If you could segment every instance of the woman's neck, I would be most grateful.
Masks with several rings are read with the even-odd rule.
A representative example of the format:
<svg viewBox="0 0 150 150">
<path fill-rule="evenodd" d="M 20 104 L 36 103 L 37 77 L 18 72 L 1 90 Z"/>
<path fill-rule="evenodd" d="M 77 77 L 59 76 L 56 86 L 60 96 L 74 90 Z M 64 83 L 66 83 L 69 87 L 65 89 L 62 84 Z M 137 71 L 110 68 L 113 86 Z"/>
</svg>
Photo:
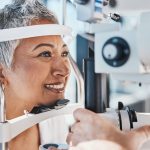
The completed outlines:
<svg viewBox="0 0 150 150">
<path fill-rule="evenodd" d="M 17 136 L 12 140 L 9 143 L 9 149 L 14 150 L 32 150 L 37 150 L 39 149 L 40 141 L 40 137 L 38 127 L 37 125 L 36 125 L 32 127 L 23 132 Z M 6 116 L 7 120 L 9 120 L 20 116 L 24 114 L 24 110 L 31 111 L 31 109 L 35 106 L 29 102 L 25 102 L 24 100 L 15 98 L 16 99 L 14 99 L 10 97 L 8 99 L 8 96 L 6 100 L 5 98 L 6 104 Z"/>
<path fill-rule="evenodd" d="M 31 110 L 34 106 L 34 105 L 30 103 L 29 105 L 29 103 L 22 100 L 13 99 L 9 98 L 10 99 L 5 99 L 6 105 L 6 117 L 8 120 L 18 117 L 22 115 L 24 115 L 25 110 L 30 111 L 31 111 Z"/>
</svg>

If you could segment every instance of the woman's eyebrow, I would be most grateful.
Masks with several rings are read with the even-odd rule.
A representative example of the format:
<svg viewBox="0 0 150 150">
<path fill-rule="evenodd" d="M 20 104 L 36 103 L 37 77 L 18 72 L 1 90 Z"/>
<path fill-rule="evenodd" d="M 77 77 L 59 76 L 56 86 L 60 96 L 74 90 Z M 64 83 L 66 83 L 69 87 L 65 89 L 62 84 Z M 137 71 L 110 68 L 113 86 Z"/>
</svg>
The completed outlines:
<svg viewBox="0 0 150 150">
<path fill-rule="evenodd" d="M 62 48 L 67 48 L 68 50 L 68 48 L 67 44 L 63 44 Z"/>
<path fill-rule="evenodd" d="M 68 46 L 65 44 L 64 43 L 62 47 L 63 47 L 63 48 Z"/>
<path fill-rule="evenodd" d="M 48 46 L 49 47 L 54 48 L 54 45 L 49 43 L 42 43 L 38 45 L 33 49 L 33 51 L 40 47 L 44 46 Z"/>
</svg>

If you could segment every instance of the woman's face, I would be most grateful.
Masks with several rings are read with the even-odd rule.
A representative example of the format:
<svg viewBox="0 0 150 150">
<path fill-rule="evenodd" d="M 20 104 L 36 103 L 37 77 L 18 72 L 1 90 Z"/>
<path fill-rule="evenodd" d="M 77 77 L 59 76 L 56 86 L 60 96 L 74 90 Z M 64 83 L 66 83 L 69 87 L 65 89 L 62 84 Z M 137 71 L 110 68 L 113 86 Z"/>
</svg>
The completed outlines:
<svg viewBox="0 0 150 150">
<path fill-rule="evenodd" d="M 51 103 L 55 102 L 56 100 L 64 98 L 64 92 L 66 85 L 70 72 L 70 67 L 68 57 L 68 49 L 66 45 L 60 36 L 44 36 L 42 37 L 38 37 L 30 38 L 22 40 L 21 44 L 16 48 L 14 55 L 13 66 L 11 71 L 7 75 L 8 83 L 6 87 L 6 95 L 9 98 L 21 100 L 28 103 L 28 102 L 32 104 L 37 105 Z"/>
</svg>

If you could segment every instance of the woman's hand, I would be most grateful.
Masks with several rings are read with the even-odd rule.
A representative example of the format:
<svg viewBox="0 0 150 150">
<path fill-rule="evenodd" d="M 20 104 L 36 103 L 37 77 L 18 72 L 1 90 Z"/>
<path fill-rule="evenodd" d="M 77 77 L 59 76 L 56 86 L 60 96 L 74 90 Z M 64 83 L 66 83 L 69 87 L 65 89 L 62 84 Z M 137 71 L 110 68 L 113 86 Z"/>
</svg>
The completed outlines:
<svg viewBox="0 0 150 150">
<path fill-rule="evenodd" d="M 105 119 L 105 118 L 94 113 L 85 109 L 79 109 L 74 112 L 74 118 L 76 119 L 76 123 L 71 127 L 71 131 L 68 135 L 67 142 L 73 145 L 76 145 L 81 142 L 86 141 L 97 139 L 104 140 L 108 140 L 117 143 L 123 147 L 129 150 L 137 150 L 143 143 L 149 139 L 150 135 L 150 126 L 143 127 L 133 131 L 126 133 L 119 130 L 121 129 L 118 129 L 109 121 Z"/>
<path fill-rule="evenodd" d="M 101 140 L 94 140 L 92 141 L 84 142 L 80 143 L 76 146 L 74 147 L 70 147 L 70 149 L 68 150 L 95 150 L 99 149 L 104 150 L 128 150 L 121 147 L 121 146 L 113 142 Z"/>
</svg>

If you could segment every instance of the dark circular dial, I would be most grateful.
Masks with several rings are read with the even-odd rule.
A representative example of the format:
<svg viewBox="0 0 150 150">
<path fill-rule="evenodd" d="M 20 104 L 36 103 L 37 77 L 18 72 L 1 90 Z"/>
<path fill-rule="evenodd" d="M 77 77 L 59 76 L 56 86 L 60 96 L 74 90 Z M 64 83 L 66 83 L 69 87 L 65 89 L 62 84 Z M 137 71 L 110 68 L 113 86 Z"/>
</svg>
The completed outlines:
<svg viewBox="0 0 150 150">
<path fill-rule="evenodd" d="M 130 55 L 130 49 L 128 43 L 123 39 L 119 37 L 114 37 L 107 40 L 102 49 L 102 55 L 106 63 L 110 65 L 110 66 L 117 67 L 124 65 L 127 61 Z"/>
</svg>

